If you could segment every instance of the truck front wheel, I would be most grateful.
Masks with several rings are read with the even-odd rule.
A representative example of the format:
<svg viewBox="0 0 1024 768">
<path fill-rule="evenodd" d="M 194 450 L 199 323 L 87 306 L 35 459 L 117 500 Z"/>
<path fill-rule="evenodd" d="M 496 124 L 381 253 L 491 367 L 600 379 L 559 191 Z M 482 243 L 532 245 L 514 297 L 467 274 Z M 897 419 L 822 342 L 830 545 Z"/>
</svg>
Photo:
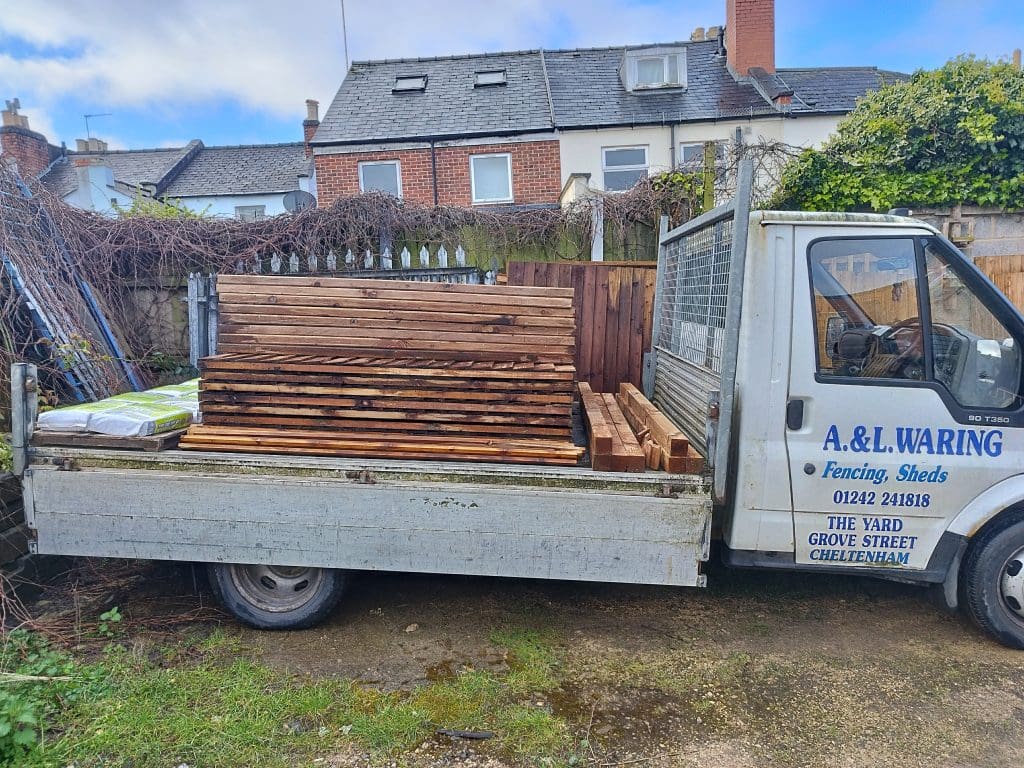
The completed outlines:
<svg viewBox="0 0 1024 768">
<path fill-rule="evenodd" d="M 971 544 L 964 565 L 964 589 L 967 607 L 975 622 L 1005 645 L 1024 650 L 1024 519 L 1019 512 L 981 532 Z"/>
<path fill-rule="evenodd" d="M 209 579 L 214 592 L 224 607 L 240 621 L 258 629 L 278 630 L 307 628 L 320 622 L 332 611 L 343 593 L 347 580 L 346 574 L 339 570 L 324 568 L 229 564 L 209 564 Z"/>
</svg>

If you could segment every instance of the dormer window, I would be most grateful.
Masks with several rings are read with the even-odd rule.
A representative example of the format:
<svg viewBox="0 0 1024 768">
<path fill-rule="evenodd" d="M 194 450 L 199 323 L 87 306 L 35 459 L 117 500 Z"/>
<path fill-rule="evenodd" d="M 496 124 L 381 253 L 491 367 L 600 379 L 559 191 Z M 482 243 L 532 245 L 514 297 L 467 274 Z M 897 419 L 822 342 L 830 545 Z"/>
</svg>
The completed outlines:
<svg viewBox="0 0 1024 768">
<path fill-rule="evenodd" d="M 397 76 L 392 91 L 395 92 L 421 92 L 425 91 L 428 76 L 424 75 L 403 75 Z"/>
<path fill-rule="evenodd" d="M 507 85 L 506 72 L 503 68 L 499 70 L 493 70 L 477 71 L 475 74 L 475 87 L 480 87 L 502 85 Z"/>
<path fill-rule="evenodd" d="M 685 50 L 680 48 L 671 49 L 657 48 L 626 52 L 622 73 L 624 83 L 628 90 L 632 91 L 667 88 L 678 88 L 686 86 L 686 63 Z"/>
</svg>

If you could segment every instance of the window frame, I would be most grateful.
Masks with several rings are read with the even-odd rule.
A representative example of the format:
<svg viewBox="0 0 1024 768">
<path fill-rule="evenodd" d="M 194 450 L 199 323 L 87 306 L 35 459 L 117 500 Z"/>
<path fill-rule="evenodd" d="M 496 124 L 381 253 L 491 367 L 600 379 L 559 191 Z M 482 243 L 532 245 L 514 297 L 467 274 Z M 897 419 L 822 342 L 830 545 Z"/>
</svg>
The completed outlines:
<svg viewBox="0 0 1024 768">
<path fill-rule="evenodd" d="M 708 141 L 713 142 L 716 146 L 716 158 L 715 167 L 716 171 L 724 169 L 727 164 L 728 139 L 709 139 L 705 141 L 685 141 L 679 142 L 677 160 L 678 158 L 677 167 L 685 169 L 692 166 L 695 170 L 703 170 L 703 147 Z M 684 147 L 699 147 L 701 150 L 701 159 L 695 166 L 692 161 L 684 161 Z"/>
<path fill-rule="evenodd" d="M 687 77 L 688 57 L 685 50 L 662 50 L 644 50 L 627 51 L 625 61 L 628 91 L 642 91 L 687 88 Z M 639 61 L 652 60 L 661 60 L 663 81 L 659 83 L 640 83 L 639 78 Z M 669 57 L 675 58 L 676 80 L 671 82 L 667 79 L 670 68 Z"/>
<path fill-rule="evenodd" d="M 481 205 L 510 203 L 514 202 L 514 196 L 512 162 L 511 152 L 493 152 L 489 153 L 471 154 L 469 158 L 469 164 L 471 188 L 471 200 L 473 205 Z M 475 165 L 475 160 L 479 158 L 493 158 L 502 157 L 506 159 L 506 165 L 509 196 L 505 198 L 484 199 L 477 197 L 477 189 Z"/>
<path fill-rule="evenodd" d="M 428 82 L 428 74 L 406 74 L 404 75 L 396 75 L 392 89 L 392 93 L 420 93 L 425 92 Z M 418 81 L 417 84 L 410 84 L 414 81 Z"/>
<path fill-rule="evenodd" d="M 946 237 L 935 233 L 904 233 L 888 235 L 831 235 L 814 238 L 807 244 L 805 256 L 807 287 L 809 291 L 813 348 L 814 381 L 820 384 L 931 389 L 935 391 L 955 421 L 962 424 L 983 425 L 1024 426 L 1024 364 L 1022 364 L 1018 384 L 1018 404 L 1005 408 L 990 408 L 962 405 L 947 387 L 934 377 L 931 325 L 932 321 L 923 240 L 927 238 L 940 242 L 947 252 L 950 267 L 974 295 L 1004 327 L 1019 349 L 1024 361 L 1024 323 L 1019 312 L 980 269 L 963 255 Z M 922 331 L 927 328 L 929 332 L 922 332 L 922 344 L 925 362 L 925 378 L 921 380 L 887 378 L 822 375 L 819 369 L 818 351 L 821 342 L 818 331 L 812 251 L 815 244 L 824 241 L 857 240 L 879 240 L 884 239 L 912 240 L 914 244 L 914 261 L 917 278 L 916 294 Z"/>
<path fill-rule="evenodd" d="M 649 176 L 650 166 L 649 145 L 625 145 L 621 146 L 601 146 L 602 182 L 602 187 L 603 191 L 615 193 L 620 193 L 628 191 L 631 187 L 624 189 L 609 189 L 605 177 L 608 171 L 643 171 L 645 177 Z M 642 166 L 637 164 L 627 165 L 608 166 L 607 161 L 607 151 L 618 151 L 619 150 L 643 150 L 644 154 L 644 162 Z"/>
<path fill-rule="evenodd" d="M 505 68 L 493 69 L 475 71 L 474 84 L 474 88 L 484 88 L 507 85 L 507 72 Z M 497 76 L 500 75 L 500 79 L 496 79 L 487 81 L 486 76 Z M 481 82 L 481 75 L 485 80 Z"/>
<path fill-rule="evenodd" d="M 394 165 L 396 170 L 397 192 L 397 199 L 403 199 L 403 190 L 401 170 L 401 163 L 399 159 L 391 160 L 359 161 L 357 167 L 360 193 L 367 193 L 364 183 L 364 175 L 363 170 L 365 166 L 390 165 Z M 373 191 L 383 192 L 383 190 L 370 190 Z M 386 192 L 384 194 L 391 194 Z"/>
<path fill-rule="evenodd" d="M 254 221 L 259 221 L 267 218 L 265 204 L 257 204 L 255 205 L 235 205 L 234 208 L 235 213 L 234 217 L 236 220 L 249 222 Z M 240 214 L 241 209 L 253 210 L 253 218 L 243 218 Z"/>
</svg>

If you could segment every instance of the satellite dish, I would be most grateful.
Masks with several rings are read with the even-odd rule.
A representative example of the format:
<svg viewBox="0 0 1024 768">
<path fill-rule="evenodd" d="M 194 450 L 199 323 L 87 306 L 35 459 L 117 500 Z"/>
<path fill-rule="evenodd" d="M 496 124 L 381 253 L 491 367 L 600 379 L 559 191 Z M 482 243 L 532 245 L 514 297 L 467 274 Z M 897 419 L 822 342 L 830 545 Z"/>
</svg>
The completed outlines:
<svg viewBox="0 0 1024 768">
<path fill-rule="evenodd" d="M 303 190 L 293 190 L 286 193 L 283 198 L 283 205 L 286 210 L 293 213 L 298 212 L 315 205 L 316 199 L 314 195 L 307 191 Z"/>
</svg>

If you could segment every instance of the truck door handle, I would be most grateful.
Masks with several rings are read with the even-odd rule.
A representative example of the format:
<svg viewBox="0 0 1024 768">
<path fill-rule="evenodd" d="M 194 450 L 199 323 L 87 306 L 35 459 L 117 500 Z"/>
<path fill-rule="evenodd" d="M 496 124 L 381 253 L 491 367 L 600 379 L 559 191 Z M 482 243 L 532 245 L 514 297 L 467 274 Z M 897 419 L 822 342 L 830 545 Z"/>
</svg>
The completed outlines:
<svg viewBox="0 0 1024 768">
<path fill-rule="evenodd" d="M 786 425 L 789 430 L 794 431 L 799 430 L 803 427 L 804 409 L 804 401 L 800 399 L 792 399 L 788 401 L 786 411 Z"/>
</svg>

